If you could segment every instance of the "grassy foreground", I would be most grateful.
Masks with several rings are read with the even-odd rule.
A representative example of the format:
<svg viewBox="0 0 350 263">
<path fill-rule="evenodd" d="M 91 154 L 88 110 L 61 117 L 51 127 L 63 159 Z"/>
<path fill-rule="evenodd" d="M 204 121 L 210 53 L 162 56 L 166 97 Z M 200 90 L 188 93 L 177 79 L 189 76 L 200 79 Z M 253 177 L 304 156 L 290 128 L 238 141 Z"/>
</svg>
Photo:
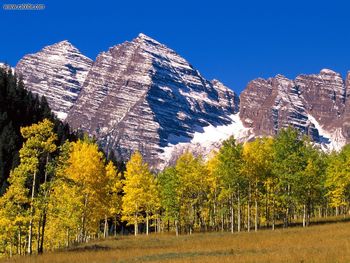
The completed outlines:
<svg viewBox="0 0 350 263">
<path fill-rule="evenodd" d="M 0 262 L 48 262 L 52 263 L 61 262 L 165 262 L 281 262 L 350 262 L 350 222 L 308 227 L 307 229 L 293 228 L 284 230 L 266 231 L 246 233 L 218 233 L 196 234 L 189 236 L 181 236 L 177 238 L 175 236 L 163 234 L 137 237 L 131 236 L 125 236 L 107 240 L 89 243 L 63 252 L 47 253 L 41 256 L 20 257 Z"/>
</svg>

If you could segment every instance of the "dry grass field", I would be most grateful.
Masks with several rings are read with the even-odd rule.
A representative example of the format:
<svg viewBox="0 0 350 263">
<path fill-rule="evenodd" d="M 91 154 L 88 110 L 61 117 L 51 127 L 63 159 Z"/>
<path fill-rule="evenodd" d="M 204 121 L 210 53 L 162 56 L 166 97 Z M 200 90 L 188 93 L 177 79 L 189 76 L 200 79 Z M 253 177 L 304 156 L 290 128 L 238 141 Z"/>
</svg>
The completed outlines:
<svg viewBox="0 0 350 263">
<path fill-rule="evenodd" d="M 233 234 L 227 233 L 210 233 L 176 237 L 172 235 L 163 234 L 146 236 L 142 235 L 137 237 L 131 236 L 124 236 L 113 239 L 89 243 L 63 252 L 47 253 L 41 256 L 21 257 L 0 261 L 1 262 L 49 263 L 68 262 L 108 262 L 112 263 L 131 262 L 231 262 L 350 262 L 350 222 L 313 226 L 305 229 L 299 228 L 293 228 L 281 230 Z"/>
</svg>

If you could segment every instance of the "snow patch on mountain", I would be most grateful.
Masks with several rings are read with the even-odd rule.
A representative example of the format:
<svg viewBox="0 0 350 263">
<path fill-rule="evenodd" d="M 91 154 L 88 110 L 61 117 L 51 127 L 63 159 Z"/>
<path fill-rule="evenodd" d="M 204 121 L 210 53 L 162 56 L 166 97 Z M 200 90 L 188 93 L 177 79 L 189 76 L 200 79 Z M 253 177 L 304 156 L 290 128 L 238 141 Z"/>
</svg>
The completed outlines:
<svg viewBox="0 0 350 263">
<path fill-rule="evenodd" d="M 346 143 L 346 139 L 342 134 L 341 128 L 337 128 L 333 131 L 332 132 L 328 131 L 322 127 L 319 123 L 312 115 L 308 114 L 308 118 L 310 122 L 314 124 L 319 133 L 320 139 L 319 143 L 322 149 L 328 152 L 334 150 L 339 152 Z"/>
<path fill-rule="evenodd" d="M 173 137 L 167 140 L 172 142 L 162 149 L 165 151 L 161 154 L 161 159 L 165 161 L 160 168 L 163 168 L 174 163 L 178 156 L 187 151 L 193 152 L 196 155 L 201 155 L 207 157 L 211 151 L 219 149 L 223 141 L 227 139 L 232 136 L 239 142 L 243 142 L 248 141 L 254 138 L 255 136 L 251 128 L 246 128 L 243 124 L 239 116 L 239 113 L 229 115 L 231 123 L 227 125 L 221 125 L 217 126 L 209 125 L 205 127 L 197 127 L 197 131 L 193 134 L 193 138 L 189 141 L 181 141 L 182 137 L 178 137 L 179 140 L 175 141 Z"/>
</svg>

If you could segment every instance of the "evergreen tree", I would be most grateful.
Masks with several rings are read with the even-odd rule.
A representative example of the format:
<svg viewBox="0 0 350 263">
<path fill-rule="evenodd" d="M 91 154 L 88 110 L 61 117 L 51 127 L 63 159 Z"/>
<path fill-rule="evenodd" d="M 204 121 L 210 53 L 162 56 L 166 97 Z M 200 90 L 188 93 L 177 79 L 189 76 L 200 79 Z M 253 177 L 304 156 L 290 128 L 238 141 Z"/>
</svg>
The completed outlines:
<svg viewBox="0 0 350 263">
<path fill-rule="evenodd" d="M 21 135 L 20 128 L 25 126 L 29 126 L 45 119 L 46 118 L 50 120 L 54 123 L 54 130 L 58 137 L 59 143 L 63 143 L 66 139 L 75 140 L 76 136 L 69 131 L 69 126 L 60 122 L 52 113 L 44 96 L 40 98 L 25 89 L 23 82 L 13 75 L 11 70 L 0 68 L 0 196 L 5 192 L 8 185 L 7 180 L 12 169 L 19 165 L 19 151 L 21 148 L 24 141 Z"/>
</svg>

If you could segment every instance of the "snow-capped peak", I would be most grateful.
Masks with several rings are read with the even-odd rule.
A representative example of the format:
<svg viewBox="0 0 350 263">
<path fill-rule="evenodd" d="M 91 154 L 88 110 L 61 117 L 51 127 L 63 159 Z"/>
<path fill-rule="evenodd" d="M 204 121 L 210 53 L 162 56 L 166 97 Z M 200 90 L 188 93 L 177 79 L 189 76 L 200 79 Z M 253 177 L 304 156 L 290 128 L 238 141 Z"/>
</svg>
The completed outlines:
<svg viewBox="0 0 350 263">
<path fill-rule="evenodd" d="M 327 69 L 325 68 L 321 70 L 320 73 L 322 75 L 340 75 L 340 74 L 330 69 Z"/>
<path fill-rule="evenodd" d="M 147 44 L 151 44 L 155 46 L 161 46 L 165 47 L 165 46 L 156 40 L 142 33 L 140 33 L 136 39 L 133 41 L 142 42 Z"/>
<path fill-rule="evenodd" d="M 46 46 L 43 50 L 47 49 L 51 49 L 68 50 L 77 50 L 77 48 L 71 43 L 67 40 L 63 40 L 63 41 L 58 42 L 51 45 Z"/>
</svg>

